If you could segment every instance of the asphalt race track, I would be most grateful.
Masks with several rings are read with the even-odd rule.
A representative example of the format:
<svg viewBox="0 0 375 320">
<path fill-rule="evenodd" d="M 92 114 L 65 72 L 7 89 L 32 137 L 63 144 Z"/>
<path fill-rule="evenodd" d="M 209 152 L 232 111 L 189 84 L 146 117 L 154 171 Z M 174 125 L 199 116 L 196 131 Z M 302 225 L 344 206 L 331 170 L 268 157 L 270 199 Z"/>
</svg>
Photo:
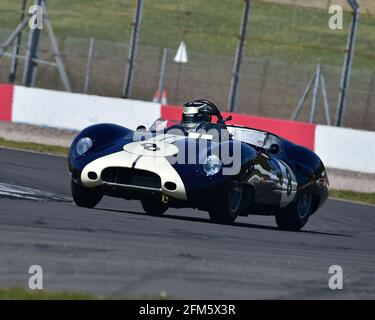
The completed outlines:
<svg viewBox="0 0 375 320">
<path fill-rule="evenodd" d="M 67 290 L 107 295 L 125 296 L 158 295 L 162 292 L 176 298 L 195 298 L 232 299 L 265 298 L 308 299 L 375 298 L 375 207 L 331 200 L 313 216 L 302 232 L 284 232 L 276 229 L 273 217 L 263 217 L 251 216 L 239 219 L 234 226 L 217 225 L 210 222 L 206 213 L 193 210 L 170 210 L 161 218 L 147 216 L 143 212 L 138 201 L 105 198 L 96 209 L 81 209 L 71 203 L 66 158 L 5 149 L 0 149 L 0 287 L 27 287 L 29 266 L 36 264 L 42 266 L 44 274 L 44 288 L 53 291 Z M 339 265 L 343 268 L 344 290 L 331 290 L 328 286 L 328 270 L 331 265 Z"/>
</svg>

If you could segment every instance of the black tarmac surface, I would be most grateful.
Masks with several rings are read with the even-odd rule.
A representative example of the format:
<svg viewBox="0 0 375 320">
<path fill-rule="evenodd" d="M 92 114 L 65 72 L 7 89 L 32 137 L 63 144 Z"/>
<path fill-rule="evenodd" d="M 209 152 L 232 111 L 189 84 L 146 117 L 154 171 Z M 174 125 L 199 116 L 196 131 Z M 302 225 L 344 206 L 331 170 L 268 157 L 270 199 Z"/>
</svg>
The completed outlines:
<svg viewBox="0 0 375 320">
<path fill-rule="evenodd" d="M 65 290 L 119 296 L 158 295 L 162 292 L 176 298 L 240 299 L 259 298 L 315 299 L 354 299 L 375 298 L 375 207 L 334 200 L 330 200 L 311 219 L 301 232 L 277 231 L 273 217 L 251 216 L 239 219 L 234 226 L 217 225 L 210 222 L 206 213 L 193 210 L 168 210 L 165 216 L 160 218 L 145 215 L 138 201 L 104 198 L 96 209 L 77 208 L 70 200 L 69 177 L 65 158 L 28 152 L 0 149 L 0 287 L 28 287 L 28 270 L 31 265 L 41 265 L 44 273 L 44 288 L 53 291 Z M 343 290 L 331 290 L 328 285 L 329 275 L 328 270 L 331 265 L 340 265 L 343 270 Z"/>
</svg>

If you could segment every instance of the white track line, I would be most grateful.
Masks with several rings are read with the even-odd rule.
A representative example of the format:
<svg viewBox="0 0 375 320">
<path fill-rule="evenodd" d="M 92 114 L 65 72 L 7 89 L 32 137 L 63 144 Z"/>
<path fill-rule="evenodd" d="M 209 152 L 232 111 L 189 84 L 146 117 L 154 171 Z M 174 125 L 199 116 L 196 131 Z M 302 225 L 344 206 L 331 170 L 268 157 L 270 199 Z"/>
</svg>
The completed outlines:
<svg viewBox="0 0 375 320">
<path fill-rule="evenodd" d="M 25 187 L 9 184 L 4 183 L 0 183 L 0 197 L 3 196 L 3 197 L 21 199 L 31 200 L 38 201 L 46 201 L 67 202 L 72 202 L 71 198 L 49 192 L 43 191 L 37 189 Z"/>
</svg>

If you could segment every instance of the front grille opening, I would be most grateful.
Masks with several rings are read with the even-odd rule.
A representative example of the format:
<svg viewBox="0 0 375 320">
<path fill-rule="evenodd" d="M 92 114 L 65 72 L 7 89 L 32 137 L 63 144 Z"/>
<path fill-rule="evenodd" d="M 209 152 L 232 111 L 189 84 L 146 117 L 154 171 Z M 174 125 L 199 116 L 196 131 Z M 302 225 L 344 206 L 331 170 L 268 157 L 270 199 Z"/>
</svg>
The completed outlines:
<svg viewBox="0 0 375 320">
<path fill-rule="evenodd" d="M 123 185 L 134 185 L 134 186 L 151 188 L 160 189 L 161 187 L 161 179 L 157 174 L 147 171 L 131 168 L 114 167 L 110 167 L 103 170 L 101 176 L 101 180 L 105 182 L 118 184 Z"/>
</svg>

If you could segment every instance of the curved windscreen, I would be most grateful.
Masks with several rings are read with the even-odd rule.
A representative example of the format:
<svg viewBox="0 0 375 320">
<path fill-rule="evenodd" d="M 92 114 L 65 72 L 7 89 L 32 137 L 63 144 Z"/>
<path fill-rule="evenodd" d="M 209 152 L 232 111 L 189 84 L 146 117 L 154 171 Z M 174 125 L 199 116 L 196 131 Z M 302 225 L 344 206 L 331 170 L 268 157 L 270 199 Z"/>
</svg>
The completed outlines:
<svg viewBox="0 0 375 320">
<path fill-rule="evenodd" d="M 276 136 L 267 132 L 262 131 L 253 129 L 238 127 L 227 126 L 227 130 L 229 131 L 231 135 L 233 140 L 235 140 L 243 142 L 263 148 L 269 149 L 272 144 L 276 144 L 281 147 L 281 139 Z"/>
<path fill-rule="evenodd" d="M 178 125 L 179 123 L 178 121 L 172 120 L 168 120 L 160 118 L 158 118 L 150 127 L 148 130 L 148 131 L 155 132 L 161 132 L 175 125 Z"/>
</svg>

